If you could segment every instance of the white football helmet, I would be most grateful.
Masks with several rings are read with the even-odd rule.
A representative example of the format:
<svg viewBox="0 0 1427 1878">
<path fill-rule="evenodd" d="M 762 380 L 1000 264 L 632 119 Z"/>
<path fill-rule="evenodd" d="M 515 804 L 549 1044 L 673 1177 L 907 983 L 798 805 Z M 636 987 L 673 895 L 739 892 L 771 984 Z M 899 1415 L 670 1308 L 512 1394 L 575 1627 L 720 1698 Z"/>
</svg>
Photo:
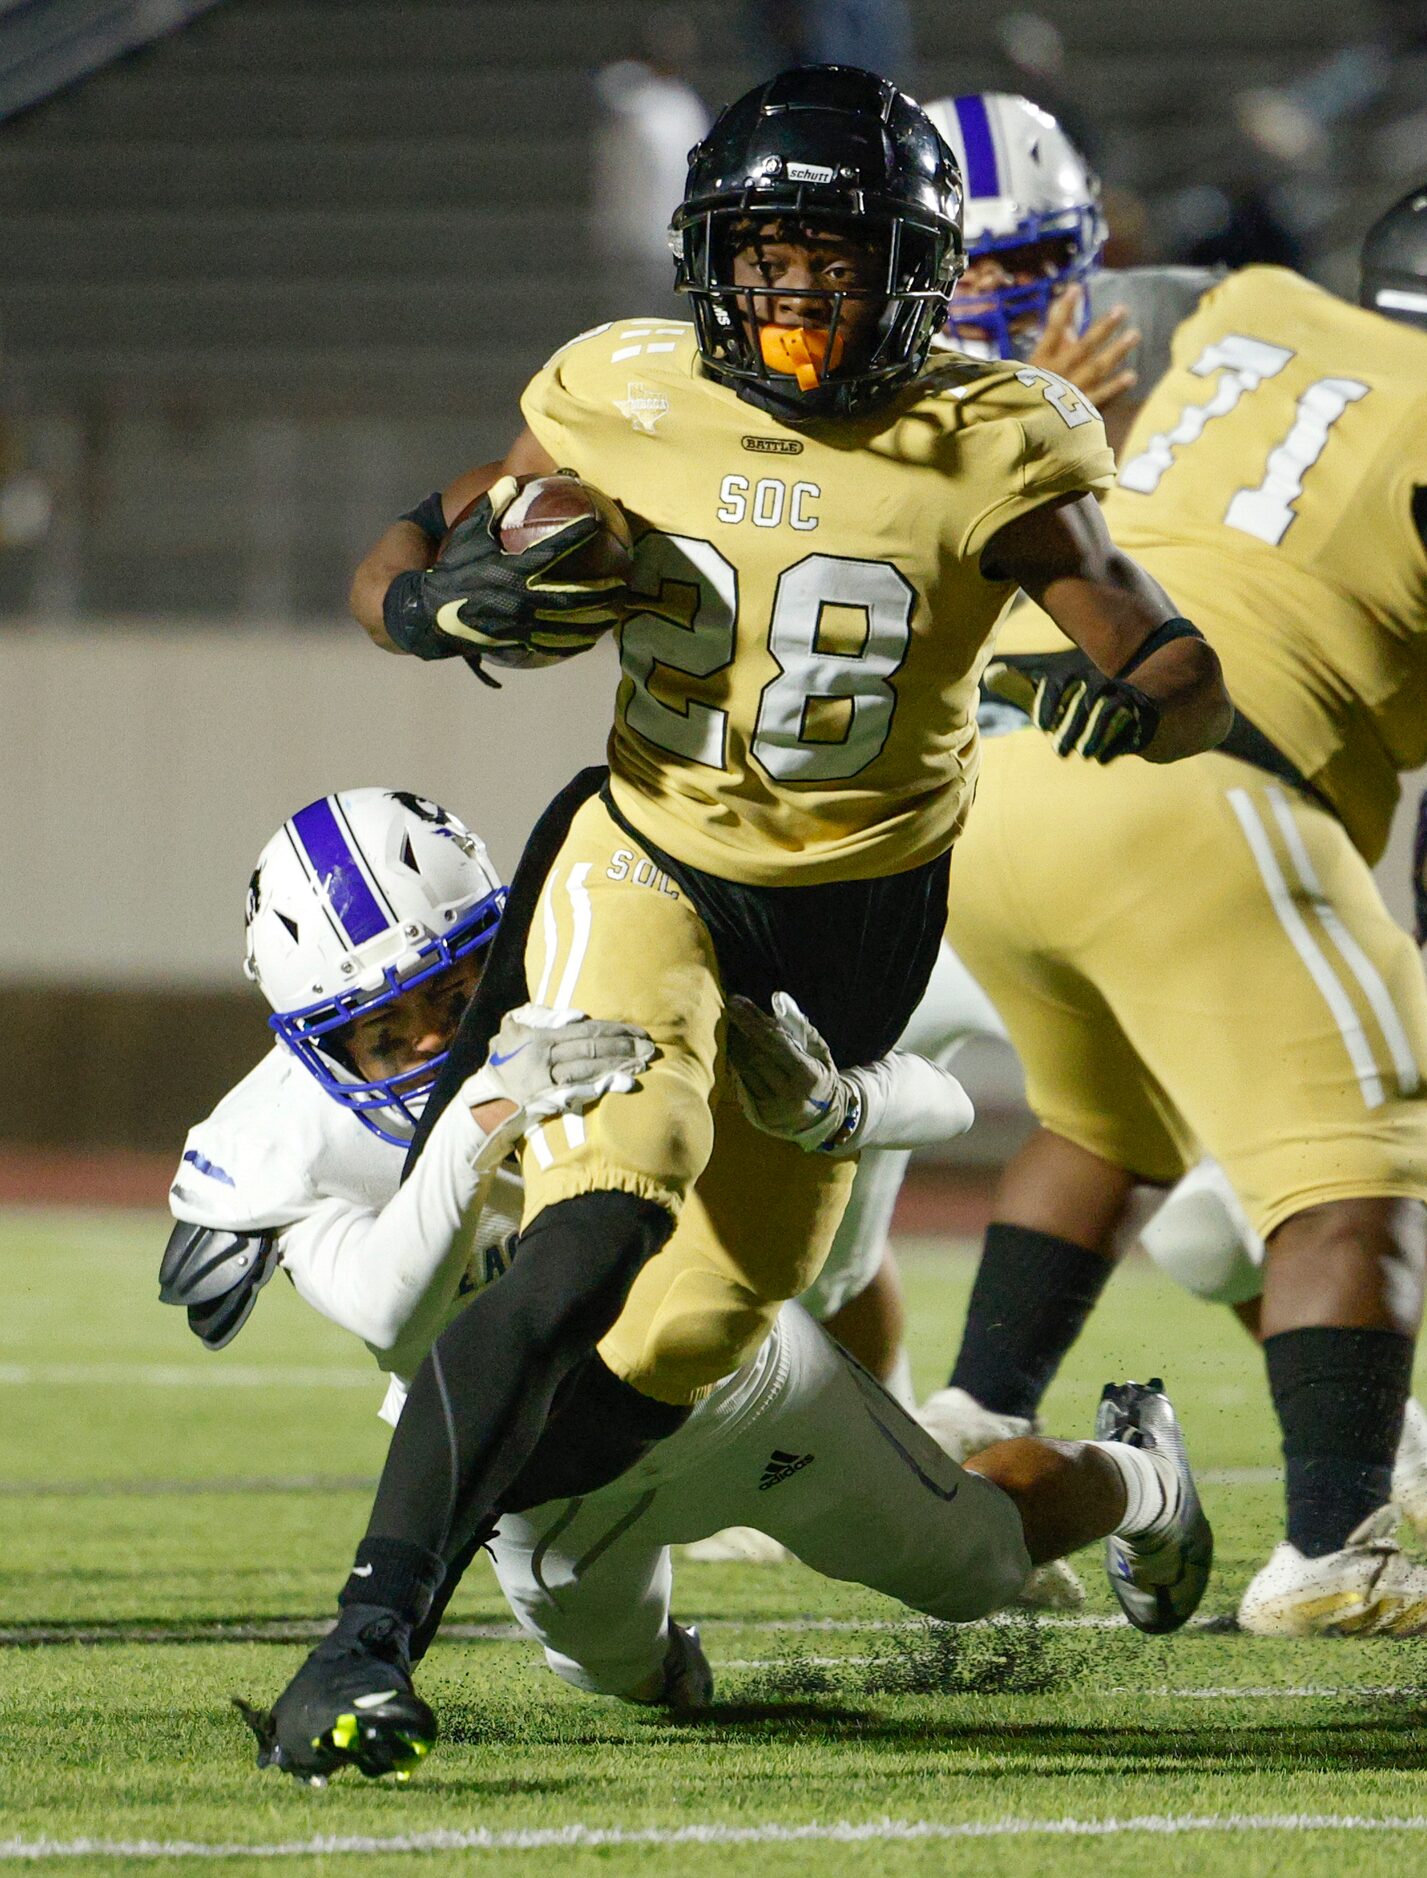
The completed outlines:
<svg viewBox="0 0 1427 1878">
<path fill-rule="evenodd" d="M 968 264 L 985 255 L 1041 243 L 1063 243 L 1060 253 L 1051 251 L 1042 277 L 978 295 L 963 287 L 955 295 L 944 331 L 951 345 L 982 356 L 1025 357 L 1034 349 L 1052 301 L 1072 283 L 1084 281 L 1095 268 L 1107 236 L 1099 179 L 1054 117 L 1022 96 L 988 91 L 938 100 L 926 106 L 927 113 L 959 159 L 965 188 L 964 239 Z M 1083 299 L 1078 321 L 1082 330 L 1088 319 L 1088 296 Z"/>
<path fill-rule="evenodd" d="M 271 1027 L 327 1092 L 383 1139 L 405 1144 L 446 1053 L 386 1080 L 362 1082 L 343 1059 L 342 1036 L 354 1019 L 386 1004 L 493 941 L 506 898 L 484 844 L 444 808 L 411 792 L 371 787 L 341 791 L 308 804 L 282 826 L 262 851 L 247 894 L 245 971 L 273 1005 Z"/>
</svg>

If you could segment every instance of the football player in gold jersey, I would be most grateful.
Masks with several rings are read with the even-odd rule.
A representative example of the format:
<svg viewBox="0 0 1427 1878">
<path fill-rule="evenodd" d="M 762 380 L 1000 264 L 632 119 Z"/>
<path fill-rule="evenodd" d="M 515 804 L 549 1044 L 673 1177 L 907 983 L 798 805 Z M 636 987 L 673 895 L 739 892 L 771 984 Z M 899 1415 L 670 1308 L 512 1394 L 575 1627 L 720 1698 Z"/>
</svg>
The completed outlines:
<svg viewBox="0 0 1427 1878">
<path fill-rule="evenodd" d="M 1134 1183 L 1171 1183 L 1204 1151 L 1221 1163 L 1267 1251 L 1261 1332 L 1287 1467 L 1287 1538 L 1245 1592 L 1243 1625 L 1267 1634 L 1427 1630 L 1427 1575 L 1392 1548 L 1389 1491 L 1420 1316 L 1427 1231 L 1427 987 L 1415 946 L 1388 916 L 1372 879 L 1404 772 L 1427 758 L 1427 190 L 1414 192 L 1382 219 L 1365 249 L 1363 307 L 1353 307 L 1282 269 L 1248 268 L 1212 290 L 1175 334 L 1172 364 L 1136 420 L 1105 515 L 1114 537 L 1184 602 L 1220 654 L 1238 714 L 1222 749 L 1178 769 L 1062 761 L 1101 682 L 1039 607 L 1015 612 L 1000 637 L 990 689 L 1020 698 L 1051 739 L 1024 730 L 987 742 L 977 813 L 958 853 L 948 937 L 1006 1020 L 1041 1128 L 1006 1172 L 948 1394 L 998 1415 L 1029 1418 L 1109 1274 Z"/>
<path fill-rule="evenodd" d="M 353 611 L 380 644 L 417 654 L 525 662 L 575 644 L 618 611 L 622 670 L 606 777 L 582 778 L 546 814 L 514 880 L 501 943 L 451 1057 L 453 1088 L 502 998 L 530 992 L 642 1024 L 659 1048 L 637 1097 L 615 1097 L 579 1125 L 538 1130 L 525 1150 L 526 1218 L 508 1283 L 481 1295 L 421 1369 L 394 1440 L 333 1642 L 316 1652 L 274 1713 L 301 1755 L 359 1687 L 388 1688 L 450 1551 L 488 1523 L 551 1413 L 596 1356 L 613 1378 L 597 1432 L 613 1465 L 619 1390 L 627 1397 L 624 1466 L 762 1342 L 776 1309 L 815 1277 L 844 1204 L 851 1165 L 760 1134 L 744 1116 L 723 1064 L 725 998 L 790 993 L 844 1066 L 875 1059 L 895 1043 L 926 983 L 945 921 L 949 851 L 969 808 L 977 770 L 976 692 L 998 617 L 1018 587 L 1040 598 L 1106 677 L 1090 742 L 1162 765 L 1216 744 L 1231 716 L 1216 657 L 1166 594 L 1109 544 L 1095 498 L 1114 470 L 1097 413 L 1068 384 L 1038 368 L 954 358 L 925 366 L 962 263 L 956 161 L 920 108 L 882 78 L 835 66 L 782 74 L 726 110 L 695 154 L 675 226 L 693 328 L 646 319 L 614 322 L 560 349 L 524 394 L 525 428 L 503 461 L 465 478 L 386 534 L 357 572 Z M 620 502 L 636 538 L 627 596 L 560 579 L 579 527 L 515 557 L 500 551 L 497 523 L 521 475 L 564 465 Z M 833 1146 L 853 1118 L 834 1109 L 824 1132 Z M 478 495 L 434 562 L 435 537 Z"/>
</svg>

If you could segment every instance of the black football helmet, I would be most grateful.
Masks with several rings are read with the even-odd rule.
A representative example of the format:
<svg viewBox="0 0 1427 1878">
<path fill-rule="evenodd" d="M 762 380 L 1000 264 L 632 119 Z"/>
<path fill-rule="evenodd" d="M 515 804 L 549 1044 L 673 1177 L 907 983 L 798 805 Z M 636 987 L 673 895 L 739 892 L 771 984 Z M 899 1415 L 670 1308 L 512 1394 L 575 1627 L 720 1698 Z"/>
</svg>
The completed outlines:
<svg viewBox="0 0 1427 1878">
<path fill-rule="evenodd" d="M 709 373 L 789 424 L 858 413 L 892 395 L 921 369 L 965 264 L 961 234 L 962 186 L 956 158 L 921 107 L 887 80 L 852 66 L 816 66 L 791 69 L 760 85 L 723 111 L 691 156 L 685 195 L 670 225 L 679 291 L 690 296 L 700 354 Z M 795 220 L 805 226 L 875 233 L 887 256 L 882 310 L 870 352 L 840 364 L 837 340 L 847 289 L 798 296 L 829 300 L 825 342 L 812 370 L 771 366 L 759 337 L 754 288 L 734 286 L 732 262 L 752 217 Z"/>
<path fill-rule="evenodd" d="M 1427 331 L 1427 185 L 1418 185 L 1387 211 L 1368 231 L 1362 250 L 1360 304 Z"/>
</svg>

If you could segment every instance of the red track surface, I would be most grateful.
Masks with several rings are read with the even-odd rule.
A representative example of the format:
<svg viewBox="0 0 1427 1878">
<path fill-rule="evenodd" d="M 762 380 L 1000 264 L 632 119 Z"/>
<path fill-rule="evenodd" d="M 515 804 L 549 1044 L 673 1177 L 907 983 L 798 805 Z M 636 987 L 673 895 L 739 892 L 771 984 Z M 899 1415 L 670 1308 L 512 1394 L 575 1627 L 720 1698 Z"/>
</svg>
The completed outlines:
<svg viewBox="0 0 1427 1878">
<path fill-rule="evenodd" d="M 88 1153 L 0 1145 L 0 1206 L 126 1207 L 163 1209 L 175 1163 L 170 1156 L 110 1149 Z M 926 1165 L 913 1168 L 900 1196 L 895 1221 L 897 1230 L 918 1234 L 945 1233 L 960 1235 L 979 1234 L 988 1219 L 995 1178 L 993 1171 Z"/>
</svg>

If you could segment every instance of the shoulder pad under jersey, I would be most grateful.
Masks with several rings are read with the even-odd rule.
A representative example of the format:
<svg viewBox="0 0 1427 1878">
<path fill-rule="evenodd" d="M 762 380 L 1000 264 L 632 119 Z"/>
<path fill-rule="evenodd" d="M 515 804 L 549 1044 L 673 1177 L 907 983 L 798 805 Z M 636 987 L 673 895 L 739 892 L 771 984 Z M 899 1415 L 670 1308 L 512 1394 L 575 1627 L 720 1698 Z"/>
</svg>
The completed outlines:
<svg viewBox="0 0 1427 1878">
<path fill-rule="evenodd" d="M 173 1228 L 165 1249 L 159 1275 L 161 1303 L 185 1306 L 190 1327 L 209 1349 L 221 1349 L 235 1337 L 251 1312 L 257 1294 L 278 1266 L 277 1233 L 240 1233 L 202 1226 L 179 1220 Z"/>
</svg>

